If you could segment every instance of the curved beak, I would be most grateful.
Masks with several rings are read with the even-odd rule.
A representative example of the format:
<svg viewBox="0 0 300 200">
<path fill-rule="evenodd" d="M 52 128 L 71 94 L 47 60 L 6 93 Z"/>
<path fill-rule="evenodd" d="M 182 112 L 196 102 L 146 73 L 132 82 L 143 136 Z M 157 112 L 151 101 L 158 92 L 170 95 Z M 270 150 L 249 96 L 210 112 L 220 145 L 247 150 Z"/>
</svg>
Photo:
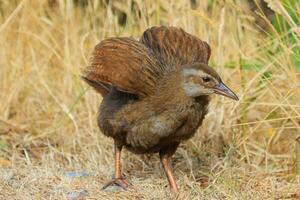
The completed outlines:
<svg viewBox="0 0 300 200">
<path fill-rule="evenodd" d="M 239 100 L 238 96 L 227 86 L 222 82 L 220 82 L 219 85 L 218 85 L 214 88 L 214 92 L 217 94 L 225 96 L 237 101 Z"/>
</svg>

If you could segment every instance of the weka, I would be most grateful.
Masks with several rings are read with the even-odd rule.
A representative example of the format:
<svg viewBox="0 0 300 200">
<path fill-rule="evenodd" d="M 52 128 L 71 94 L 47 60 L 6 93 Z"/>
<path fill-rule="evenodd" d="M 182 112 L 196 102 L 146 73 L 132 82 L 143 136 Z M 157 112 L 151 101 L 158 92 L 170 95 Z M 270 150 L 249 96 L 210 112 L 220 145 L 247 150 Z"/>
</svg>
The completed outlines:
<svg viewBox="0 0 300 200">
<path fill-rule="evenodd" d="M 126 37 L 105 39 L 96 46 L 89 66 L 84 71 L 83 79 L 104 97 L 99 110 L 98 121 L 99 127 L 103 134 L 114 139 L 115 151 L 115 177 L 103 187 L 118 185 L 124 189 L 128 188 L 128 183 L 122 175 L 120 158 L 122 147 L 126 147 L 130 151 L 137 153 L 154 153 L 158 152 L 172 191 L 177 192 L 177 187 L 173 175 L 170 161 L 172 156 L 181 142 L 192 137 L 202 122 L 207 112 L 207 108 L 211 94 L 216 93 L 238 100 L 237 96 L 224 84 L 216 71 L 207 65 L 211 51 L 209 45 L 205 42 L 179 28 L 163 26 L 159 27 L 153 27 L 145 31 L 139 41 Z"/>
</svg>

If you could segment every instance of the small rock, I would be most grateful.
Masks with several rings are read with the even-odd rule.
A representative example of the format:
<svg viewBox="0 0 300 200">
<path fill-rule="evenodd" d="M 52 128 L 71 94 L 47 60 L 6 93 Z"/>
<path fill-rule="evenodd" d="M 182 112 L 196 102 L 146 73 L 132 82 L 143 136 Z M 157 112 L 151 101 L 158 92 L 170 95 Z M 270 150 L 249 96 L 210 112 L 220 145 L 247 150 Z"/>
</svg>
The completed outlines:
<svg viewBox="0 0 300 200">
<path fill-rule="evenodd" d="M 89 196 L 89 194 L 87 190 L 81 189 L 80 190 L 74 191 L 67 193 L 67 196 L 66 196 L 68 200 L 84 200 L 85 198 L 85 197 Z"/>
<path fill-rule="evenodd" d="M 66 172 L 65 175 L 66 177 L 71 178 L 76 178 L 85 177 L 89 176 L 88 172 L 84 171 L 79 172 L 73 171 L 69 171 L 71 172 Z"/>
<path fill-rule="evenodd" d="M 120 187 L 120 186 L 114 185 L 112 185 L 104 189 L 101 189 L 106 192 L 116 192 L 123 191 L 125 190 Z"/>
</svg>

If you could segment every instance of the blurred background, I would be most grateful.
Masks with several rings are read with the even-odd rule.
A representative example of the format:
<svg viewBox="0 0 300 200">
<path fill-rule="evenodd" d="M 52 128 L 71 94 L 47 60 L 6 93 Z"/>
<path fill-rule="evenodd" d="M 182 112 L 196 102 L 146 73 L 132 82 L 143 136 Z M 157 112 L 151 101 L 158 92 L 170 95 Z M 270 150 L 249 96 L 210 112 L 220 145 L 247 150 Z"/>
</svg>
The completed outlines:
<svg viewBox="0 0 300 200">
<path fill-rule="evenodd" d="M 146 28 L 156 25 L 168 25 L 177 26 L 209 43 L 212 49 L 210 64 L 220 73 L 224 80 L 240 97 L 240 101 L 236 103 L 221 97 L 213 98 L 209 112 L 201 128 L 193 139 L 182 144 L 173 159 L 175 174 L 182 192 L 180 198 L 187 199 L 264 199 L 300 198 L 299 186 L 300 182 L 300 73 L 300 2 L 296 0 L 220 0 L 179 0 L 175 1 L 151 0 L 50 0 L 38 1 L 0 0 L 0 197 L 7 199 L 67 199 L 70 191 L 81 189 L 87 190 L 86 198 L 107 199 L 163 199 L 168 191 L 167 184 L 162 172 L 157 155 L 138 156 L 124 151 L 123 157 L 125 173 L 134 187 L 132 192 L 107 194 L 99 190 L 105 181 L 113 172 L 112 141 L 100 134 L 96 122 L 97 110 L 102 98 L 80 79 L 81 70 L 87 65 L 94 46 L 104 38 L 116 36 L 128 36 L 138 39 Z M 63 174 L 67 171 L 85 171 L 89 175 L 84 178 L 69 179 Z"/>
</svg>

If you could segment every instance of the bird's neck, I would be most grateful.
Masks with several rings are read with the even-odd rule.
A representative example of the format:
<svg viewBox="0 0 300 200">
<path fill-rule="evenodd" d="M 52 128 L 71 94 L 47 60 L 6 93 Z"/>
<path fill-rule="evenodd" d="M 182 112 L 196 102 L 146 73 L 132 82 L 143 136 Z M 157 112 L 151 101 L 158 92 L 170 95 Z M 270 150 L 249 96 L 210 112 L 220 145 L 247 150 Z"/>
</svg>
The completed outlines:
<svg viewBox="0 0 300 200">
<path fill-rule="evenodd" d="M 154 94 L 150 96 L 140 103 L 145 104 L 141 107 L 147 109 L 151 106 L 152 111 L 157 113 L 161 113 L 167 110 L 171 112 L 173 109 L 175 113 L 176 112 L 186 110 L 193 108 L 199 108 L 199 106 L 206 107 L 209 102 L 209 98 L 207 95 L 194 98 L 188 97 L 183 89 L 181 84 L 183 80 L 180 73 L 172 72 L 162 79 L 158 85 Z"/>
<path fill-rule="evenodd" d="M 167 98 L 185 98 L 184 92 L 181 85 L 182 81 L 182 77 L 180 71 L 178 70 L 174 71 L 172 71 L 167 74 L 166 76 L 162 77 L 162 78 L 157 86 L 156 93 L 153 95 Z"/>
<path fill-rule="evenodd" d="M 187 106 L 192 104 L 199 99 L 208 99 L 208 96 L 201 96 L 196 98 L 188 97 L 182 86 L 183 80 L 182 74 L 181 71 L 177 70 L 169 72 L 167 76 L 163 77 L 158 85 L 156 90 L 152 97 L 151 96 L 151 101 L 153 101 L 153 103 L 157 105 L 166 106 L 170 105 L 171 106 L 175 105 L 182 106 Z"/>
</svg>

